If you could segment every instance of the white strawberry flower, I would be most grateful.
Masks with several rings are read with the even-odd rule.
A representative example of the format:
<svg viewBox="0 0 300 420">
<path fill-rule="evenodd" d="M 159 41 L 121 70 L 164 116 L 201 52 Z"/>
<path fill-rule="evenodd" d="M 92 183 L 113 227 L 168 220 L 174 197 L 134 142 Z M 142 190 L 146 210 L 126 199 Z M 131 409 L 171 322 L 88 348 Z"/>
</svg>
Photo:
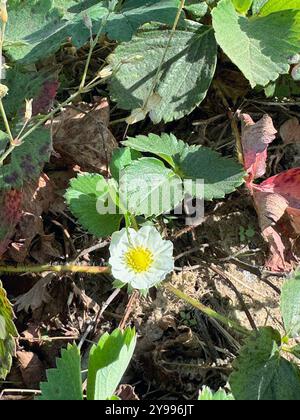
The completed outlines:
<svg viewBox="0 0 300 420">
<path fill-rule="evenodd" d="M 156 285 L 165 279 L 167 275 L 174 270 L 174 260 L 173 255 L 174 247 L 172 241 L 163 240 L 159 232 L 153 226 L 146 226 L 137 231 L 130 229 L 123 229 L 113 234 L 110 249 L 111 256 L 109 263 L 112 269 L 112 273 L 115 278 L 123 283 L 129 284 L 133 289 L 146 290 Z"/>
</svg>

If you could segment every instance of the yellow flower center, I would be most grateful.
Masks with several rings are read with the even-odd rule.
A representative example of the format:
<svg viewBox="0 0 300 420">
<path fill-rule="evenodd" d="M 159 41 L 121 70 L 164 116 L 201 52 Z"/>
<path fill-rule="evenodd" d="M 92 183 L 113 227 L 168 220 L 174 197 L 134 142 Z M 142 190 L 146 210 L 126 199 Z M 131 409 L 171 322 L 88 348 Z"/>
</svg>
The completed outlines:
<svg viewBox="0 0 300 420">
<path fill-rule="evenodd" d="M 136 248 L 130 249 L 125 255 L 125 261 L 126 265 L 136 273 L 143 273 L 149 270 L 149 269 L 152 265 L 154 261 L 154 257 L 152 252 L 148 249 L 142 247 L 138 247 Z"/>
</svg>

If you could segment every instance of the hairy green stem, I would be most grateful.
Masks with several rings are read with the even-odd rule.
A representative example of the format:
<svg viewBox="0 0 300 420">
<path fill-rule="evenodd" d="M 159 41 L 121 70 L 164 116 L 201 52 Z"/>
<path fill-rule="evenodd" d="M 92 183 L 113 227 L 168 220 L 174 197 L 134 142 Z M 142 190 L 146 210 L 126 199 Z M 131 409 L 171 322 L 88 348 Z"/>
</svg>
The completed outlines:
<svg viewBox="0 0 300 420">
<path fill-rule="evenodd" d="M 197 300 L 187 295 L 183 292 L 176 288 L 170 284 L 166 284 L 165 287 L 167 290 L 175 295 L 180 299 L 183 300 L 209 317 L 214 319 L 218 321 L 228 327 L 232 328 L 237 332 L 247 337 L 250 333 L 247 329 L 244 328 L 236 322 L 231 320 L 225 316 L 204 305 Z"/>
<path fill-rule="evenodd" d="M 5 127 L 10 140 L 10 143 L 13 144 L 14 142 L 14 138 L 11 131 L 9 123 L 7 117 L 4 107 L 2 99 L 0 99 L 0 110 L 2 118 L 4 122 Z"/>
<path fill-rule="evenodd" d="M 86 81 L 87 76 L 90 64 L 94 50 L 105 27 L 111 14 L 111 10 L 106 16 L 102 21 L 100 28 L 94 40 L 91 38 L 90 44 L 90 48 L 84 71 L 81 82 L 79 90 L 83 89 L 85 87 Z"/>
<path fill-rule="evenodd" d="M 0 266 L 0 273 L 6 273 L 10 274 L 17 273 L 41 273 L 45 272 L 62 273 L 70 272 L 75 273 L 98 274 L 109 274 L 111 270 L 110 271 L 110 267 L 89 266 L 71 265 L 43 265 L 39 266 L 16 266 L 18 267 L 10 266 Z"/>
<path fill-rule="evenodd" d="M 185 6 L 185 0 L 181 0 L 181 1 L 172 29 L 169 39 L 160 63 L 157 70 L 151 89 L 147 98 L 144 104 L 143 108 L 146 109 L 149 101 L 155 90 L 160 80 L 161 75 L 160 75 L 162 67 L 163 67 L 167 54 L 173 38 L 175 34 L 180 18 L 182 12 Z"/>
<path fill-rule="evenodd" d="M 6 21 L 3 21 L 3 15 L 2 18 L 1 36 L 0 43 L 0 53 L 1 67 L 0 72 L 1 78 L 0 82 L 2 82 L 3 66 L 3 48 L 5 36 L 6 27 L 7 23 Z M 0 100 L 0 110 L 4 123 L 7 133 L 10 139 L 10 143 L 13 144 L 14 140 L 10 127 L 5 110 L 3 104 L 2 97 Z M 6 3 L 5 5 L 5 11 L 6 9 Z"/>
<path fill-rule="evenodd" d="M 0 266 L 0 273 L 12 274 L 15 273 L 42 273 L 46 272 L 61 273 L 65 273 L 69 272 L 74 273 L 83 273 L 92 275 L 107 274 L 111 274 L 111 269 L 109 266 L 105 267 L 93 266 L 67 265 L 43 265 L 39 266 Z M 247 336 L 251 333 L 234 321 L 204 305 L 196 299 L 192 298 L 170 284 L 166 284 L 164 288 L 179 298 L 197 309 L 209 317 L 214 319 L 220 322 L 226 326 L 232 328 L 237 332 L 245 336 Z"/>
</svg>

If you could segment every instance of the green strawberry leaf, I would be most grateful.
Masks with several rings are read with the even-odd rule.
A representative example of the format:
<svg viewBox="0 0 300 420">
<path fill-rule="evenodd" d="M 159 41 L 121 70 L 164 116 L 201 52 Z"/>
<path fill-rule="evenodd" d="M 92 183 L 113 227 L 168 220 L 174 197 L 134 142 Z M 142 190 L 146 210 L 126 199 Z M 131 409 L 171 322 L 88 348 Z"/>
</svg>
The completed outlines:
<svg viewBox="0 0 300 420">
<path fill-rule="evenodd" d="M 241 165 L 232 159 L 224 158 L 218 153 L 208 148 L 199 146 L 191 146 L 185 150 L 184 153 L 176 158 L 175 161 L 176 167 L 178 168 L 176 172 L 184 179 L 203 180 L 204 183 L 204 199 L 208 201 L 215 199 L 223 198 L 228 194 L 233 192 L 245 182 L 245 173 Z M 201 196 L 197 198 L 203 198 Z"/>
<path fill-rule="evenodd" d="M 221 155 L 205 147 L 195 146 L 190 146 L 178 139 L 173 135 L 163 134 L 159 136 L 150 133 L 148 136 L 138 136 L 134 138 L 128 138 L 123 144 L 133 149 L 143 152 L 155 154 L 163 159 L 171 165 L 176 173 L 184 180 L 188 179 L 204 181 L 204 198 L 208 200 L 219 198 L 223 198 L 244 183 L 245 173 L 242 167 L 232 159 L 223 158 Z"/>
<path fill-rule="evenodd" d="M 162 120 L 168 122 L 182 117 L 191 113 L 205 98 L 215 72 L 217 53 L 216 44 L 212 28 L 198 24 L 190 21 L 185 28 L 177 29 L 169 46 L 170 30 L 153 25 L 139 32 L 130 42 L 119 45 L 110 57 L 109 61 L 113 68 L 120 68 L 111 81 L 110 91 L 113 98 L 121 109 L 134 110 L 144 106 L 148 98 L 164 53 L 167 47 L 166 59 L 159 76 L 159 81 L 156 92 L 162 99 L 151 111 L 150 117 L 156 124 Z M 124 59 L 138 56 L 144 59 L 136 60 L 128 59 L 125 64 Z"/>
<path fill-rule="evenodd" d="M 112 14 L 107 24 L 106 29 L 109 38 L 121 42 L 129 42 L 136 32 L 143 24 L 151 22 L 157 22 L 164 23 L 170 26 L 172 26 L 175 20 L 178 10 L 177 0 L 145 0 L 141 2 L 141 0 L 125 0 L 122 8 L 117 12 Z"/>
<path fill-rule="evenodd" d="M 159 160 L 152 158 L 142 158 L 135 161 L 130 165 L 125 167 L 120 178 L 120 198 L 125 208 L 131 213 L 137 216 L 142 215 L 149 217 L 153 215 L 157 216 L 169 211 L 176 207 L 183 199 L 182 181 L 173 171 L 169 169 Z"/>
<path fill-rule="evenodd" d="M 232 0 L 233 3 L 235 8 L 238 12 L 243 14 L 247 14 L 247 13 L 251 7 L 253 2 L 253 0 Z"/>
<path fill-rule="evenodd" d="M 35 99 L 42 93 L 45 82 L 50 81 L 54 79 L 54 73 L 44 71 L 40 72 L 32 71 L 30 72 L 20 67 L 14 67 L 6 71 L 5 84 L 9 89 L 9 93 L 3 100 L 6 113 L 9 119 L 19 116 L 19 114 L 25 111 L 25 99 Z"/>
<path fill-rule="evenodd" d="M 131 164 L 133 161 L 138 159 L 142 157 L 142 156 L 138 151 L 130 149 L 131 148 L 120 148 L 114 150 L 110 164 L 110 170 L 113 177 L 118 181 L 120 176 L 121 171 L 127 166 Z"/>
<path fill-rule="evenodd" d="M 300 276 L 297 272 L 295 276 L 292 280 L 287 280 L 283 286 L 282 290 L 281 301 L 281 311 L 285 327 L 286 332 L 289 337 L 293 338 L 300 335 L 300 280 Z"/>
<path fill-rule="evenodd" d="M 264 4 L 260 11 L 260 16 L 266 16 L 273 13 L 280 11 L 287 10 L 296 9 L 300 10 L 300 5 L 299 0 L 270 0 L 265 4 Z"/>
<path fill-rule="evenodd" d="M 87 396 L 88 400 L 104 400 L 111 399 L 124 375 L 132 358 L 136 344 L 136 333 L 134 329 L 128 328 L 123 332 L 118 329 L 111 334 L 106 333 L 101 338 L 97 346 L 94 345 L 90 352 L 88 371 L 88 377 Z"/>
<path fill-rule="evenodd" d="M 253 0 L 252 11 L 253 14 L 256 15 L 259 13 L 262 8 L 269 0 Z"/>
<path fill-rule="evenodd" d="M 9 373 L 12 365 L 12 359 L 15 354 L 16 349 L 15 338 L 19 336 L 13 321 L 14 317 L 13 310 L 8 298 L 0 280 L 0 379 L 6 379 L 7 374 Z"/>
<path fill-rule="evenodd" d="M 109 187 L 103 176 L 96 174 L 87 174 L 85 175 L 81 175 L 71 181 L 70 186 L 67 191 L 65 197 L 71 211 L 84 228 L 97 237 L 103 237 L 111 235 L 115 231 L 119 230 L 121 221 L 124 217 L 120 214 L 118 214 L 118 209 L 114 206 L 109 193 Z M 113 205 L 114 209 L 111 209 L 111 214 L 101 214 L 107 205 Z"/>
<path fill-rule="evenodd" d="M 160 136 L 153 134 L 149 134 L 148 136 L 140 135 L 134 138 L 130 137 L 122 143 L 126 146 L 138 151 L 146 153 L 150 153 L 159 156 L 171 165 L 175 170 L 176 166 L 174 160 L 175 157 L 182 154 L 188 146 L 183 141 L 179 140 L 172 134 L 166 134 L 164 133 Z"/>
<path fill-rule="evenodd" d="M 62 354 L 60 359 L 57 359 L 57 367 L 54 369 L 47 370 L 47 382 L 40 384 L 42 395 L 36 399 L 42 401 L 83 401 L 81 370 L 81 362 L 80 351 L 76 345 L 68 345 L 67 349 L 62 350 Z"/>
<path fill-rule="evenodd" d="M 291 349 L 290 350 L 291 354 L 292 354 L 299 359 L 300 359 L 300 344 L 298 344 Z"/>
<path fill-rule="evenodd" d="M 15 0 L 10 2 L 9 20 L 7 28 L 5 48 L 8 54 L 13 60 L 25 63 L 33 63 L 54 53 L 60 48 L 61 44 L 65 42 L 71 37 L 74 45 L 79 48 L 90 40 L 90 29 L 84 24 L 84 19 L 88 16 L 92 23 L 92 31 L 95 36 L 103 24 L 103 20 L 108 20 L 102 31 L 107 34 L 109 38 L 119 41 L 128 41 L 140 26 L 147 22 L 156 21 L 172 25 L 178 10 L 175 0 L 147 0 L 145 4 L 141 5 L 140 0 L 126 0 L 121 9 L 116 12 L 110 12 L 105 1 L 89 0 L 77 2 L 73 0 L 60 1 L 54 0 Z"/>
<path fill-rule="evenodd" d="M 247 341 L 234 365 L 235 370 L 229 380 L 232 392 L 235 398 L 239 400 L 300 400 L 300 373 L 298 368 L 280 355 L 281 337 L 278 331 L 268 327 L 252 333 Z"/>
<path fill-rule="evenodd" d="M 34 181 L 38 179 L 45 163 L 49 160 L 52 149 L 50 130 L 43 128 L 37 128 L 31 135 L 27 137 L 21 145 L 16 147 L 12 153 L 10 162 L 0 167 L 0 189 L 21 189 L 23 185 L 24 181 Z M 8 138 L 5 133 L 0 133 L 0 138 L 5 139 L 8 144 Z"/>
<path fill-rule="evenodd" d="M 230 401 L 234 400 L 234 398 L 232 394 L 227 394 L 225 390 L 221 389 L 219 391 L 215 392 L 211 391 L 208 387 L 204 387 L 200 393 L 199 398 L 200 401 Z"/>
<path fill-rule="evenodd" d="M 208 7 L 208 3 L 204 0 L 187 0 L 185 3 L 185 10 L 189 12 L 195 19 L 200 19 L 204 17 L 207 13 L 209 9 Z"/>
<path fill-rule="evenodd" d="M 259 17 L 249 19 L 238 14 L 230 0 L 221 0 L 212 12 L 213 20 L 213 26 L 215 30 L 217 41 L 225 53 L 230 58 L 232 62 L 238 66 L 254 88 L 257 85 L 266 86 L 270 81 L 274 81 L 282 74 L 286 74 L 290 71 L 289 58 L 300 51 L 300 10 L 284 10 L 267 16 Z"/>
</svg>

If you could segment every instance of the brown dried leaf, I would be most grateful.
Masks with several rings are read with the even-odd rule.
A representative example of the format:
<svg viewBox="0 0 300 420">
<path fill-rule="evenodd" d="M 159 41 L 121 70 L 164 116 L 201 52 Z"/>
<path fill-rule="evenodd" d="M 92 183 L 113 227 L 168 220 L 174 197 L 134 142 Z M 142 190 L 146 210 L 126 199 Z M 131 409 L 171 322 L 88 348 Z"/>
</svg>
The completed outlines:
<svg viewBox="0 0 300 420">
<path fill-rule="evenodd" d="M 300 127 L 299 120 L 295 117 L 293 118 L 288 120 L 281 126 L 280 130 L 280 134 L 282 139 L 285 144 L 300 143 Z"/>
<path fill-rule="evenodd" d="M 15 261 L 22 264 L 28 255 L 33 239 L 38 235 L 44 235 L 42 213 L 47 212 L 53 199 L 53 192 L 52 185 L 48 177 L 44 173 L 37 183 L 25 184 L 24 187 L 22 207 L 22 215 L 17 227 L 13 243 L 11 244 L 8 252 L 10 257 Z"/>
<path fill-rule="evenodd" d="M 44 367 L 42 363 L 36 354 L 30 352 L 22 351 L 17 351 L 17 357 L 18 361 L 23 380 L 26 386 L 31 389 L 38 389 L 40 383 L 43 379 L 44 373 Z"/>
<path fill-rule="evenodd" d="M 54 259 L 62 259 L 64 255 L 63 256 L 63 251 L 61 245 L 57 242 L 55 238 L 55 234 L 45 235 L 41 234 L 39 239 L 31 249 L 30 254 L 39 264 L 44 264 L 49 262 Z"/>
<path fill-rule="evenodd" d="M 111 158 L 112 152 L 118 145 L 114 137 L 108 128 L 110 113 L 109 105 L 107 99 L 102 99 L 93 106 L 83 103 L 78 104 L 76 108 L 68 108 L 61 113 L 53 122 L 54 141 L 54 149 L 60 154 L 64 161 L 72 165 L 76 164 L 80 166 L 82 170 L 90 170 L 99 172 L 106 169 L 107 165 Z"/>
<path fill-rule="evenodd" d="M 117 391 L 117 395 L 121 400 L 128 401 L 135 401 L 139 400 L 139 398 L 135 392 L 135 390 L 131 385 L 125 384 L 124 385 L 120 385 Z"/>
<path fill-rule="evenodd" d="M 51 181 L 53 185 L 54 199 L 51 203 L 50 207 L 50 211 L 55 214 L 61 214 L 67 211 L 67 205 L 64 196 L 66 190 L 69 186 L 70 180 L 78 175 L 78 171 L 77 167 L 66 170 L 65 169 L 51 172 Z"/>
<path fill-rule="evenodd" d="M 48 274 L 40 280 L 31 288 L 29 292 L 17 298 L 15 305 L 18 312 L 22 311 L 29 312 L 30 308 L 33 311 L 37 310 L 42 304 L 50 302 L 52 298 L 48 292 L 47 288 L 49 284 L 53 278 L 53 274 Z"/>
</svg>

